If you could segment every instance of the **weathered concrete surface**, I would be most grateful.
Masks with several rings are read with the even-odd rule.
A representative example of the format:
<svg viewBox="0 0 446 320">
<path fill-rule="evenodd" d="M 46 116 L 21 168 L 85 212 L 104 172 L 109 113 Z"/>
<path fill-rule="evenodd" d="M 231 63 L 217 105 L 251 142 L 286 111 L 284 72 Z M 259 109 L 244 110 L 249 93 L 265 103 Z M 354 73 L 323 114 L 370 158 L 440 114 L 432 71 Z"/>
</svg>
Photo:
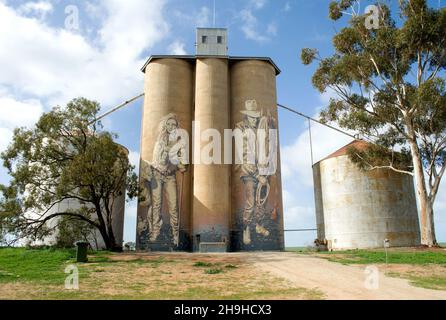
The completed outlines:
<svg viewBox="0 0 446 320">
<path fill-rule="evenodd" d="M 375 300 L 379 299 L 388 300 L 405 300 L 410 299 L 421 300 L 425 299 L 434 300 L 446 300 L 446 291 L 432 290 L 415 287 L 410 285 L 407 280 L 385 276 L 384 272 L 379 272 L 378 289 L 367 289 L 366 282 L 367 273 L 365 271 L 366 266 L 352 266 L 331 262 L 324 259 L 305 256 L 294 253 L 281 252 L 259 253 L 247 254 L 247 259 L 253 263 L 259 270 L 269 272 L 274 275 L 284 278 L 292 282 L 298 286 L 308 289 L 319 289 L 324 293 L 326 299 L 336 300 Z"/>
<path fill-rule="evenodd" d="M 349 158 L 344 152 L 335 156 L 324 159 L 313 166 L 315 183 L 316 214 L 318 226 L 318 235 L 324 234 L 328 242 L 328 247 L 335 250 L 340 249 L 369 248 L 383 247 L 384 240 L 389 238 L 391 246 L 415 246 L 420 244 L 419 224 L 415 194 L 412 178 L 407 175 L 401 174 L 390 170 L 382 169 L 365 172 L 360 170 Z"/>
<path fill-rule="evenodd" d="M 215 153 L 209 152 L 206 146 L 213 146 L 213 152 L 222 151 L 223 140 L 218 137 L 203 137 L 201 144 L 201 151 L 197 148 L 198 153 L 194 154 L 195 163 L 193 167 L 193 211 L 192 220 L 194 249 L 199 250 L 196 235 L 200 235 L 200 241 L 209 242 L 224 242 L 229 240 L 230 198 L 230 164 L 223 164 L 223 151 L 220 157 L 214 159 L 218 163 L 204 163 L 206 157 L 199 158 L 201 153 L 214 157 Z M 227 59 L 210 58 L 210 59 L 196 59 L 195 116 L 194 120 L 199 123 L 201 132 L 208 129 L 215 129 L 222 139 L 224 135 L 224 130 L 229 128 L 230 121 L 229 98 L 229 72 Z M 200 159 L 200 164 L 197 164 L 197 159 Z M 195 141 L 201 138 L 196 136 Z"/>
<path fill-rule="evenodd" d="M 179 123 L 179 127 L 186 130 L 191 137 L 193 105 L 194 71 L 193 65 L 186 60 L 169 58 L 167 59 L 158 59 L 151 62 L 147 67 L 145 71 L 145 75 L 144 92 L 145 92 L 141 133 L 141 160 L 152 161 L 153 150 L 157 139 L 159 125 L 162 118 L 170 113 L 175 113 Z M 190 223 L 191 213 L 191 172 L 190 167 L 181 178 L 179 173 L 177 173 L 177 182 L 180 186 L 182 193 L 179 197 L 181 202 L 178 204 L 181 209 L 179 221 L 180 234 L 180 238 L 188 240 L 191 227 Z M 147 225 L 147 217 L 148 211 L 147 207 L 138 206 L 137 247 L 145 249 L 147 237 L 143 230 Z M 169 221 L 166 210 L 163 205 L 162 213 L 165 217 L 165 222 Z M 184 241 L 180 239 L 185 247 L 184 249 L 188 249 L 188 244 Z M 145 174 L 140 172 L 140 177 Z M 140 166 L 141 172 L 144 166 Z M 170 248 L 168 243 L 166 249 Z"/>
<path fill-rule="evenodd" d="M 252 234 L 254 235 L 251 244 L 243 243 L 242 238 L 243 229 L 241 225 L 246 200 L 245 185 L 241 178 L 241 167 L 236 165 L 232 165 L 232 212 L 231 227 L 233 232 L 232 241 L 235 250 L 278 250 L 282 249 L 284 245 L 283 224 L 283 211 L 281 177 L 280 158 L 280 151 L 278 148 L 277 153 L 277 172 L 269 177 L 270 190 L 268 198 L 264 207 L 264 213 L 257 210 L 255 214 L 263 220 L 264 226 L 269 232 L 269 236 L 263 236 L 256 232 L 255 226 L 253 226 Z M 269 116 L 275 121 L 274 125 L 277 129 L 278 127 L 276 81 L 276 73 L 274 67 L 270 64 L 264 61 L 254 60 L 247 60 L 234 63 L 231 68 L 231 125 L 233 129 L 243 120 L 244 116 L 241 111 L 245 109 L 245 102 L 248 100 L 255 100 L 259 109 L 262 113 L 262 116 Z"/>
</svg>

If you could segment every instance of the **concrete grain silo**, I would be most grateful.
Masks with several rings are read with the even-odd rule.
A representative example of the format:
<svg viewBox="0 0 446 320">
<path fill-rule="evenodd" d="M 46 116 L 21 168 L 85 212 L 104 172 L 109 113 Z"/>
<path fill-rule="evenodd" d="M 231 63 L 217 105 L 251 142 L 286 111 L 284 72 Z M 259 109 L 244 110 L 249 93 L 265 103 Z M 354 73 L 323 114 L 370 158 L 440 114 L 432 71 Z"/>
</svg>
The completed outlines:
<svg viewBox="0 0 446 320">
<path fill-rule="evenodd" d="M 230 164 L 224 164 L 221 158 L 214 163 L 203 163 L 204 159 L 200 159 L 200 163 L 195 162 L 193 170 L 193 213 L 192 217 L 194 234 L 194 248 L 198 249 L 199 243 L 214 242 L 226 243 L 229 239 L 230 199 Z M 218 130 L 220 137 L 224 137 L 224 130 L 229 128 L 230 122 L 229 97 L 229 76 L 228 58 L 204 58 L 199 57 L 196 61 L 195 104 L 195 123 L 200 126 L 200 132 L 210 129 Z M 203 137 L 195 136 L 196 141 L 201 140 L 202 145 L 209 143 L 209 137 Z M 200 156 L 198 149 L 194 159 L 198 160 Z"/>
<path fill-rule="evenodd" d="M 316 216 L 318 232 L 318 240 L 322 242 L 326 241 L 329 250 L 378 248 L 383 247 L 385 239 L 389 239 L 391 247 L 415 246 L 420 244 L 419 222 L 413 181 L 411 176 L 403 174 L 387 169 L 380 169 L 369 171 L 361 171 L 349 158 L 347 154 L 348 148 L 364 148 L 367 144 L 362 141 L 354 141 L 313 165 L 313 172 L 315 191 Z"/>
<path fill-rule="evenodd" d="M 239 250 L 254 250 L 260 247 L 266 250 L 282 250 L 284 242 L 282 208 L 282 197 L 279 150 L 277 148 L 277 166 L 275 174 L 269 176 L 266 182 L 269 190 L 261 189 L 262 187 L 258 180 L 251 181 L 255 174 L 245 175 L 243 166 L 232 165 L 232 213 L 233 245 Z M 246 101 L 255 101 L 251 111 L 253 116 L 257 111 L 259 119 L 267 119 L 270 129 L 277 129 L 276 69 L 269 61 L 248 59 L 234 62 L 231 71 L 231 105 L 232 127 L 244 127 L 243 123 L 247 113 Z M 259 207 L 257 203 L 249 204 L 251 195 L 247 187 L 253 188 L 253 195 L 259 196 L 258 190 L 269 193 L 263 206 Z M 250 219 L 251 222 L 247 228 L 245 220 Z M 276 138 L 278 143 L 278 135 Z"/>
<path fill-rule="evenodd" d="M 173 56 L 151 56 L 141 70 L 145 73 L 145 95 L 142 125 L 140 178 L 143 196 L 138 205 L 137 234 L 137 250 L 186 250 L 201 251 L 278 250 L 283 249 L 283 220 L 279 156 L 267 158 L 276 160 L 273 170 L 257 160 L 248 166 L 226 161 L 225 151 L 229 150 L 229 158 L 237 145 L 236 135 L 229 135 L 229 145 L 224 133 L 238 131 L 243 143 L 250 128 L 256 133 L 263 130 L 268 133 L 266 141 L 277 142 L 268 156 L 278 153 L 278 136 L 268 132 L 278 130 L 275 77 L 281 72 L 270 58 L 256 57 L 232 57 L 227 55 L 227 30 L 217 28 L 198 28 L 197 33 L 197 55 Z M 187 143 L 179 131 L 186 132 L 191 138 Z M 171 155 L 178 157 L 177 161 L 171 161 Z M 264 147 L 266 143 L 260 144 L 256 141 L 256 146 Z M 217 155 L 215 148 L 221 148 Z"/>
<path fill-rule="evenodd" d="M 141 187 L 145 190 L 156 190 L 153 192 L 144 194 L 144 201 L 140 201 L 138 208 L 138 224 L 137 247 L 155 250 L 168 250 L 176 236 L 179 248 L 188 248 L 190 235 L 191 183 L 191 171 L 187 170 L 183 172 L 168 172 L 160 168 L 147 171 L 152 163 L 156 161 L 152 156 L 157 152 L 156 147 L 164 144 L 167 136 L 167 121 L 176 122 L 176 126 L 184 130 L 190 135 L 192 122 L 194 85 L 194 70 L 190 62 L 184 59 L 168 58 L 161 58 L 150 61 L 145 68 L 144 104 L 142 121 L 141 146 L 141 160 L 140 167 Z M 168 215 L 181 211 L 181 216 Z M 181 188 L 182 194 L 177 194 L 176 190 Z M 181 157 L 188 157 L 186 153 Z M 174 119 L 168 119 L 171 115 Z M 186 151 L 190 151 L 186 145 Z M 163 163 L 157 164 L 162 167 Z"/>
</svg>

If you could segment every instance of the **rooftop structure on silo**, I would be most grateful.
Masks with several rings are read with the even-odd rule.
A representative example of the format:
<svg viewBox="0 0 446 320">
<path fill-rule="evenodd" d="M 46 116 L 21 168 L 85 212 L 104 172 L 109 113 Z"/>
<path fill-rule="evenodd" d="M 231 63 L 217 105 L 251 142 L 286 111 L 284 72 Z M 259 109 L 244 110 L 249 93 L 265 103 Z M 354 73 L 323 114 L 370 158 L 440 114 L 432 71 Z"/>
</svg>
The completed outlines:
<svg viewBox="0 0 446 320">
<path fill-rule="evenodd" d="M 223 28 L 197 28 L 196 35 L 196 55 L 199 56 L 207 55 L 212 56 L 228 56 L 227 35 L 227 29 Z"/>
</svg>

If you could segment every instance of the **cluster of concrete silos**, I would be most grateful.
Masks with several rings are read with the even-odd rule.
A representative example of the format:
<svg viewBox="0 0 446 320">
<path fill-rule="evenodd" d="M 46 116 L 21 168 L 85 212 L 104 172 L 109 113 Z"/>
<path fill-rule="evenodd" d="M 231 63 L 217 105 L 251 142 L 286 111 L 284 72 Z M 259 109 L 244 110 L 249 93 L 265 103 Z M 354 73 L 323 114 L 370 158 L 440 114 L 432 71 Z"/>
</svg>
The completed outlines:
<svg viewBox="0 0 446 320">
<path fill-rule="evenodd" d="M 257 172 L 250 175 L 243 171 L 243 166 L 223 162 L 209 164 L 190 161 L 185 170 L 179 170 L 176 166 L 172 172 L 156 162 L 157 151 L 163 143 L 162 123 L 169 116 L 177 122 L 177 127 L 187 131 L 189 138 L 193 136 L 192 120 L 198 123 L 201 131 L 212 128 L 218 131 L 223 138 L 225 130 L 242 126 L 248 115 L 252 117 L 268 117 L 269 123 L 277 129 L 276 84 L 275 78 L 279 71 L 269 58 L 237 58 L 225 56 L 152 56 L 143 68 L 145 75 L 145 94 L 141 146 L 141 183 L 145 197 L 138 203 L 137 248 L 143 250 L 212 250 L 225 251 L 283 249 L 283 218 L 280 173 L 280 165 L 274 175 L 261 179 Z M 183 147 L 192 155 L 195 151 L 191 143 Z M 246 110 L 249 101 L 251 110 Z M 260 185 L 259 179 L 266 185 Z"/>
<path fill-rule="evenodd" d="M 408 175 L 400 173 L 387 169 L 378 169 L 370 171 L 362 171 L 350 160 L 347 154 L 348 148 L 363 149 L 367 143 L 360 141 L 354 141 L 313 165 L 317 229 L 317 238 L 319 243 L 325 243 L 329 250 L 373 248 L 384 247 L 384 241 L 388 240 L 389 245 L 397 247 L 408 246 L 415 246 L 420 244 L 420 233 L 416 200 L 412 177 Z"/>
</svg>

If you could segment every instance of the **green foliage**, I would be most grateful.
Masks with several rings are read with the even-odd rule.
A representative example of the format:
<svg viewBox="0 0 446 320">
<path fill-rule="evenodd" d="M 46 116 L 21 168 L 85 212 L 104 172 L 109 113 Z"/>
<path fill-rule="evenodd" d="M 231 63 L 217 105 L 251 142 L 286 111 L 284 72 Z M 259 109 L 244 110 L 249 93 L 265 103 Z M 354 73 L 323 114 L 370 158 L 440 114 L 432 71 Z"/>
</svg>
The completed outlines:
<svg viewBox="0 0 446 320">
<path fill-rule="evenodd" d="M 370 144 L 362 150 L 354 147 L 350 147 L 347 149 L 347 153 L 350 158 L 360 169 L 365 170 L 370 170 L 374 167 L 386 167 L 390 165 L 401 169 L 407 171 L 412 171 L 410 152 L 406 149 L 403 148 L 400 152 L 394 152 L 385 147 L 378 145 Z"/>
<path fill-rule="evenodd" d="M 58 224 L 58 230 L 56 238 L 56 247 L 63 248 L 73 248 L 75 241 L 84 241 L 88 242 L 95 238 L 95 228 L 88 223 L 68 216 L 62 216 Z"/>
<path fill-rule="evenodd" d="M 330 19 L 335 20 L 337 20 L 341 18 L 342 16 L 341 10 L 337 2 L 336 1 L 332 1 L 329 5 L 329 15 Z"/>
<path fill-rule="evenodd" d="M 354 10 L 354 4 L 358 1 L 338 0 L 330 3 L 329 8 L 331 20 L 339 20 L 351 5 L 352 14 L 347 26 L 339 30 L 333 38 L 334 54 L 324 58 L 316 57 L 316 50 L 306 48 L 302 50 L 301 60 L 306 65 L 317 59 L 318 67 L 312 78 L 313 86 L 321 92 L 331 91 L 336 94 L 321 113 L 321 121 L 326 122 L 336 122 L 343 128 L 351 130 L 374 141 L 379 146 L 368 148 L 360 152 L 350 152 L 351 159 L 363 169 L 385 167 L 415 175 L 419 192 L 419 200 L 424 211 L 422 215 L 422 242 L 431 246 L 436 244 L 433 225 L 433 205 L 446 165 L 446 31 L 446 9 L 430 8 L 425 0 L 399 0 L 399 10 L 392 15 L 388 6 L 379 1 L 373 4 L 378 6 L 378 29 L 367 25 L 368 14 L 362 14 Z M 401 151 L 400 155 L 394 150 Z M 424 174 L 427 178 L 425 185 Z"/>
<path fill-rule="evenodd" d="M 301 53 L 301 58 L 302 62 L 306 65 L 311 64 L 314 60 L 318 53 L 318 51 L 314 49 L 304 48 Z"/>
<path fill-rule="evenodd" d="M 204 272 L 207 274 L 218 274 L 223 272 L 223 270 L 218 268 L 213 268 L 209 269 L 206 269 Z"/>
<path fill-rule="evenodd" d="M 130 198 L 135 196 L 137 191 L 137 178 L 128 160 L 128 151 L 114 142 L 115 134 L 102 130 L 101 124 L 94 122 L 101 107 L 98 103 L 84 98 L 78 98 L 69 102 L 65 108 L 56 107 L 51 111 L 42 115 L 33 129 L 19 128 L 15 129 L 12 142 L 1 156 L 4 165 L 12 179 L 8 186 L 0 186 L 0 221 L 4 221 L 10 232 L 14 232 L 17 236 L 39 238 L 48 233 L 47 226 L 50 220 L 65 216 L 82 221 L 99 230 L 108 248 L 117 247 L 121 244 L 116 244 L 110 222 L 113 208 L 113 200 L 125 194 L 123 186 L 128 185 Z M 76 209 L 60 209 L 58 204 L 65 200 L 75 201 L 81 206 Z M 39 213 L 30 216 L 30 212 Z"/>
<path fill-rule="evenodd" d="M 409 279 L 411 284 L 415 286 L 424 288 L 428 289 L 439 290 L 446 290 L 446 277 L 442 276 L 433 276 L 429 277 L 421 276 L 409 276 L 408 279 Z"/>
<path fill-rule="evenodd" d="M 388 263 L 393 264 L 407 264 L 422 265 L 433 264 L 446 265 L 446 252 L 437 250 L 435 251 L 412 251 L 388 250 Z M 385 250 L 349 250 L 345 251 L 340 251 L 326 252 L 322 253 L 331 261 L 347 264 L 370 264 L 385 263 L 386 261 Z"/>
<path fill-rule="evenodd" d="M 212 263 L 203 262 L 201 261 L 197 261 L 199 262 L 195 262 L 193 265 L 193 266 L 198 267 L 208 267 L 212 266 Z"/>
<path fill-rule="evenodd" d="M 312 79 L 314 86 L 321 92 L 331 89 L 337 93 L 338 97 L 333 99 L 321 115 L 323 120 L 328 121 L 338 120 L 342 127 L 358 131 L 367 136 L 375 136 L 386 147 L 400 144 L 407 136 L 405 115 L 401 110 L 411 110 L 416 132 L 422 135 L 434 135 L 443 134 L 446 126 L 444 79 L 439 72 L 446 69 L 446 10 L 429 9 L 423 0 L 402 1 L 400 12 L 404 24 L 399 28 L 391 17 L 389 9 L 385 5 L 381 5 L 380 25 L 378 29 L 367 29 L 364 22 L 366 15 L 355 15 L 349 22 L 349 26 L 342 29 L 333 38 L 335 53 L 330 57 L 319 59 L 319 66 Z M 330 5 L 330 11 L 339 12 L 351 5 L 352 1 L 333 1 Z M 305 48 L 302 52 L 302 62 L 307 65 L 313 61 L 317 50 Z M 422 75 L 421 79 L 411 76 L 416 71 L 420 71 Z M 422 63 L 421 70 L 416 70 L 419 57 Z"/>
<path fill-rule="evenodd" d="M 66 275 L 64 269 L 68 263 L 75 263 L 75 249 L 67 250 L 42 249 L 8 248 L 0 248 L 0 283 L 20 281 L 36 281 L 46 283 L 58 284 L 63 285 Z"/>
</svg>

